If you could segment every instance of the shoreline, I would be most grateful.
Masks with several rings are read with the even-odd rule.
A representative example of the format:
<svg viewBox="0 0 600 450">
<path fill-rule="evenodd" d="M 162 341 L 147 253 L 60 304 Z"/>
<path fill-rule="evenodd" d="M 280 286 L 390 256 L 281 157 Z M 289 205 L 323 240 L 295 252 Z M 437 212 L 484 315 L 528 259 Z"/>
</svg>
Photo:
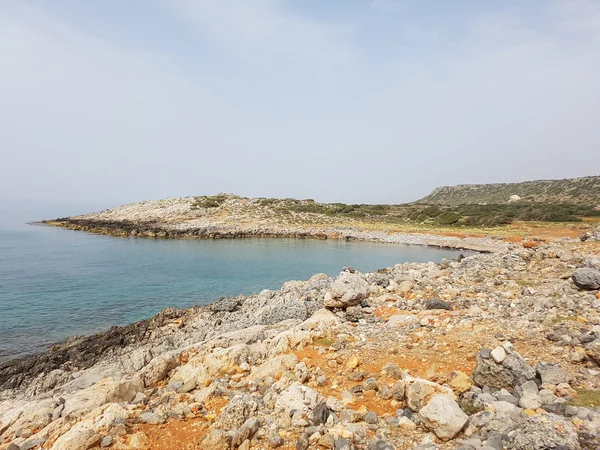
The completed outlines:
<svg viewBox="0 0 600 450">
<path fill-rule="evenodd" d="M 426 230 L 420 233 L 393 232 L 382 230 L 368 230 L 358 227 L 315 227 L 283 226 L 237 226 L 218 224 L 208 224 L 186 227 L 182 227 L 178 224 L 158 223 L 154 222 L 136 223 L 129 221 L 105 221 L 65 218 L 67 219 L 43 220 L 39 224 L 77 231 L 83 231 L 87 233 L 126 238 L 169 239 L 227 239 L 278 238 L 357 241 L 376 242 L 388 244 L 420 245 L 444 249 L 473 251 L 483 253 L 505 252 L 509 245 L 504 239 L 487 237 L 462 237 L 428 234 Z"/>
</svg>

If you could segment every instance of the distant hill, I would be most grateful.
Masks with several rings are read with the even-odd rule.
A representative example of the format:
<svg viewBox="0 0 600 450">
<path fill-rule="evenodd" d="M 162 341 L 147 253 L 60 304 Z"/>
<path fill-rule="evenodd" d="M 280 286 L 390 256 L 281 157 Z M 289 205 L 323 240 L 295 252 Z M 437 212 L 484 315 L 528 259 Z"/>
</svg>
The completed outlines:
<svg viewBox="0 0 600 450">
<path fill-rule="evenodd" d="M 595 206 L 600 204 L 600 176 L 585 177 L 559 180 L 541 180 L 516 183 L 472 184 L 440 187 L 435 189 L 431 194 L 415 202 L 419 204 L 452 205 L 479 204 L 502 204 L 515 202 L 530 203 L 566 203 Z"/>
</svg>

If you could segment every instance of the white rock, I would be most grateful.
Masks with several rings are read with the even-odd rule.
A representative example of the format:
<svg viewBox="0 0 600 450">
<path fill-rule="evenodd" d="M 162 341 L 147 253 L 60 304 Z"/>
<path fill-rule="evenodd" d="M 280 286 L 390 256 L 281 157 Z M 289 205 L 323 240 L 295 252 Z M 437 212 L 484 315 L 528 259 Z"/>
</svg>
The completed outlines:
<svg viewBox="0 0 600 450">
<path fill-rule="evenodd" d="M 419 415 L 423 421 L 426 427 L 433 431 L 441 440 L 448 440 L 454 438 L 461 430 L 468 421 L 468 416 L 462 411 L 457 403 L 450 395 L 440 394 L 432 397 L 428 404 L 419 411 Z"/>
<path fill-rule="evenodd" d="M 495 348 L 495 349 L 491 351 L 491 356 L 494 360 L 495 362 L 500 363 L 504 361 L 506 357 L 506 352 L 504 348 L 500 346 Z"/>
</svg>

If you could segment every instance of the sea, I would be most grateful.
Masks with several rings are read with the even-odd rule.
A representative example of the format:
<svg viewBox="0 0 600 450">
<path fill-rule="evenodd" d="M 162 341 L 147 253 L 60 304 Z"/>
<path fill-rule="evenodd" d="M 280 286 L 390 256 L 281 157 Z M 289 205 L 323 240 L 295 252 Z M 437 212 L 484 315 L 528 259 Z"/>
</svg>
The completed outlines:
<svg viewBox="0 0 600 450">
<path fill-rule="evenodd" d="M 74 335 L 87 335 L 102 332 L 116 325 L 125 325 L 153 315 L 167 307 L 183 308 L 210 303 L 224 297 L 255 293 L 265 289 L 279 289 L 284 281 L 305 280 L 317 273 L 336 275 L 346 265 L 361 271 L 371 271 L 405 262 L 437 262 L 445 258 L 456 258 L 460 252 L 427 247 L 361 242 L 279 239 L 203 240 L 159 240 L 140 238 L 121 238 L 90 234 L 31 223 L 36 221 L 84 213 L 115 205 L 95 205 L 17 200 L 0 200 L 0 362 L 41 351 Z"/>
</svg>

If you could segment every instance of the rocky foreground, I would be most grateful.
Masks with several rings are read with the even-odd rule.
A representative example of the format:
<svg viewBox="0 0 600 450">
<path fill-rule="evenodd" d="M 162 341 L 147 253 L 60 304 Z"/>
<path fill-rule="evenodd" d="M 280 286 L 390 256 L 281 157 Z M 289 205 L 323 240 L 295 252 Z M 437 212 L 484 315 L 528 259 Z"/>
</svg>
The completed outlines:
<svg viewBox="0 0 600 450">
<path fill-rule="evenodd" d="M 372 273 L 359 273 L 348 267 L 335 278 L 320 273 L 307 281 L 289 281 L 278 291 L 263 291 L 256 295 L 224 299 L 209 306 L 183 310 L 165 310 L 154 318 L 97 336 L 75 339 L 44 354 L 0 365 L 0 450 L 160 449 L 407 449 L 523 449 L 600 449 L 600 244 L 589 238 L 586 242 L 558 242 L 527 249 L 515 244 L 503 251 L 434 264 L 407 263 Z"/>
</svg>

